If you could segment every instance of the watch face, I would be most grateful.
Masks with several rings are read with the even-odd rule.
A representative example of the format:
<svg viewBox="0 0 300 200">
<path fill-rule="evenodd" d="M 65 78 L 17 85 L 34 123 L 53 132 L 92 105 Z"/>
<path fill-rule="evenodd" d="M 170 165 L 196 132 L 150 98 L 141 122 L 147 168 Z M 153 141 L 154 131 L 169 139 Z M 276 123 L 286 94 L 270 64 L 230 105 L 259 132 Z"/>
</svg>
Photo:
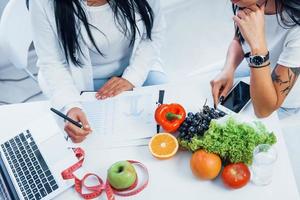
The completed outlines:
<svg viewBox="0 0 300 200">
<path fill-rule="evenodd" d="M 258 66 L 263 64 L 264 62 L 264 58 L 260 56 L 254 56 L 252 59 L 252 63 Z"/>
</svg>

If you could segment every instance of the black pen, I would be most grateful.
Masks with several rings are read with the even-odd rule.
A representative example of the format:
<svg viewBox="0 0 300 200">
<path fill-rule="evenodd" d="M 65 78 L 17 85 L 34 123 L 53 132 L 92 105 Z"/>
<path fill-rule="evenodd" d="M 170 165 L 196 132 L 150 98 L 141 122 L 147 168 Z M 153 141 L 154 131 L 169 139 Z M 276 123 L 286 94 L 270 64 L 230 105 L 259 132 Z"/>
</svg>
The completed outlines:
<svg viewBox="0 0 300 200">
<path fill-rule="evenodd" d="M 50 108 L 50 110 L 56 114 L 61 117 L 65 120 L 73 124 L 79 128 L 82 128 L 83 127 L 82 124 L 81 124 L 78 122 L 70 118 L 66 115 L 57 110 L 53 108 Z"/>
<path fill-rule="evenodd" d="M 159 98 L 157 103 L 158 105 L 163 104 L 164 98 L 165 90 L 159 90 Z M 160 131 L 160 125 L 157 124 L 157 133 L 161 132 Z"/>
</svg>

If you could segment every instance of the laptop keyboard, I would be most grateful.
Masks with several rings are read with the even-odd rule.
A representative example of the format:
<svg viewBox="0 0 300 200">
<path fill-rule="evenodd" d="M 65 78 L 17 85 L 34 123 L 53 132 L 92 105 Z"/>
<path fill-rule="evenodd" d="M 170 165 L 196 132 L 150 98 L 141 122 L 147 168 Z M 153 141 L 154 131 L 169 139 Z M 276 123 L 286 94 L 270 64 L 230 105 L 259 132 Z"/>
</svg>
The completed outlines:
<svg viewBox="0 0 300 200">
<path fill-rule="evenodd" d="M 11 168 L 15 178 L 22 193 L 24 199 L 33 200 L 38 200 L 45 197 L 52 192 L 58 189 L 58 185 L 49 169 L 49 168 L 39 150 L 29 130 L 25 132 L 20 134 L 1 145 L 2 149 L 7 160 Z"/>
</svg>

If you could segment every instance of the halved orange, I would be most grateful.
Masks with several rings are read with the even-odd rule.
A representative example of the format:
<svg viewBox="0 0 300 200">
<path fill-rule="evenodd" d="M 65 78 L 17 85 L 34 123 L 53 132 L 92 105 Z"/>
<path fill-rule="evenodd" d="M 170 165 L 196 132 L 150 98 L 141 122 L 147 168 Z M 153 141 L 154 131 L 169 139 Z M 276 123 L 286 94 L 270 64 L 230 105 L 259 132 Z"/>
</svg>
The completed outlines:
<svg viewBox="0 0 300 200">
<path fill-rule="evenodd" d="M 152 137 L 149 143 L 149 149 L 153 156 L 159 159 L 166 159 L 170 158 L 175 155 L 178 150 L 178 146 L 179 147 L 177 139 L 172 135 L 168 133 L 159 133 Z"/>
</svg>

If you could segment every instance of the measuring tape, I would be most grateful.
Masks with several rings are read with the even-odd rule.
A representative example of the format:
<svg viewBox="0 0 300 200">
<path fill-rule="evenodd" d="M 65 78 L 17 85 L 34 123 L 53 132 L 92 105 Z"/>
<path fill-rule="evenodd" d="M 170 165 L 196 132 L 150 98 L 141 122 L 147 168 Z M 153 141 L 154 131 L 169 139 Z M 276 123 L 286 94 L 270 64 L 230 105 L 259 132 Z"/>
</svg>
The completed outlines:
<svg viewBox="0 0 300 200">
<path fill-rule="evenodd" d="M 127 197 L 135 195 L 139 193 L 147 187 L 149 180 L 149 174 L 146 166 L 141 163 L 137 161 L 132 160 L 128 160 L 130 163 L 140 167 L 144 172 L 146 176 L 144 183 L 141 186 L 137 187 L 138 183 L 138 177 L 134 184 L 130 188 L 123 190 L 118 190 L 113 188 L 109 183 L 107 179 L 105 183 L 97 174 L 92 173 L 88 173 L 81 179 L 80 179 L 74 175 L 75 171 L 82 167 L 84 161 L 85 153 L 83 149 L 79 148 L 74 148 L 74 152 L 79 161 L 77 162 L 62 172 L 61 174 L 64 180 L 68 180 L 73 179 L 75 180 L 75 190 L 82 198 L 87 199 L 93 199 L 101 195 L 104 190 L 108 200 L 115 200 L 115 195 L 120 196 Z M 98 184 L 94 186 L 87 186 L 85 183 L 86 179 L 92 176 L 98 180 Z M 83 193 L 81 189 L 86 188 L 91 193 Z"/>
</svg>

